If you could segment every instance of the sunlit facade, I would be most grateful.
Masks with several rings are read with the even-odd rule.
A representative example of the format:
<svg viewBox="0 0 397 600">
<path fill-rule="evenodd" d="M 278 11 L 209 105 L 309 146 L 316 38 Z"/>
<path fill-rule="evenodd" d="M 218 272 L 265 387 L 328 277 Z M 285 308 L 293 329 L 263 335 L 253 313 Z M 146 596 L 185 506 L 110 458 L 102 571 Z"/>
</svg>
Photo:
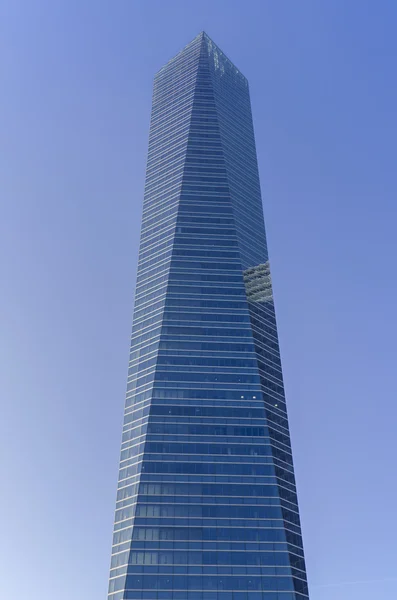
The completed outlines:
<svg viewBox="0 0 397 600">
<path fill-rule="evenodd" d="M 264 224 L 248 82 L 204 32 L 158 72 L 155 77 L 141 238 L 110 575 L 109 600 L 306 600 L 308 596 L 305 567 Z"/>
</svg>

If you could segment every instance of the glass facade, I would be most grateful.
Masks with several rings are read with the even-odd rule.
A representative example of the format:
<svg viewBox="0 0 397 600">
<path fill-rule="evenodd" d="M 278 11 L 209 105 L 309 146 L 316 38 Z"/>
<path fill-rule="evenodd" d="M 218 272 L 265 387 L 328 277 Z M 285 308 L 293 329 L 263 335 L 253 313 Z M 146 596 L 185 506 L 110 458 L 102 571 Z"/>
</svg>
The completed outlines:
<svg viewBox="0 0 397 600">
<path fill-rule="evenodd" d="M 266 241 L 248 84 L 246 79 L 204 32 L 159 71 L 155 77 L 141 238 L 110 575 L 109 600 L 307 600 L 308 592 Z"/>
</svg>

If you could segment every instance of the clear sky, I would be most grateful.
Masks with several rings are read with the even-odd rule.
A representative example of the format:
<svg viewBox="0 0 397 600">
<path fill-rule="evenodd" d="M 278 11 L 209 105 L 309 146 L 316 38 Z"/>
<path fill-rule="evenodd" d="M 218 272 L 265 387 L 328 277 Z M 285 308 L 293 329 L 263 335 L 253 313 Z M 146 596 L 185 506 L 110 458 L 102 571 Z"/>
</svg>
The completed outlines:
<svg viewBox="0 0 397 600">
<path fill-rule="evenodd" d="M 2 0 L 0 7 L 0 232 L 1 398 L 0 595 L 3 600 L 97 600 L 106 597 L 147 146 L 153 74 L 203 28 L 249 79 L 301 512 L 311 600 L 368 600 L 397 598 L 396 452 L 397 386 L 396 351 L 396 276 L 397 2 L 393 0 L 285 0 Z"/>
</svg>

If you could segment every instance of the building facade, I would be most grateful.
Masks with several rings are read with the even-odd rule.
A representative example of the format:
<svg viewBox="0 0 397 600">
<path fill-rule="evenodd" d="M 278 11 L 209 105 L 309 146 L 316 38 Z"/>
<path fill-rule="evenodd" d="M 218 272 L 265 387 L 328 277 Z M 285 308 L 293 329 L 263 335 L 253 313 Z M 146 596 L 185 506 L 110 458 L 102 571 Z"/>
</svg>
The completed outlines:
<svg viewBox="0 0 397 600">
<path fill-rule="evenodd" d="M 108 600 L 306 600 L 308 593 L 268 257 L 248 85 L 247 80 L 205 33 L 201 34 L 155 75 L 141 237 L 110 576 Z"/>
</svg>

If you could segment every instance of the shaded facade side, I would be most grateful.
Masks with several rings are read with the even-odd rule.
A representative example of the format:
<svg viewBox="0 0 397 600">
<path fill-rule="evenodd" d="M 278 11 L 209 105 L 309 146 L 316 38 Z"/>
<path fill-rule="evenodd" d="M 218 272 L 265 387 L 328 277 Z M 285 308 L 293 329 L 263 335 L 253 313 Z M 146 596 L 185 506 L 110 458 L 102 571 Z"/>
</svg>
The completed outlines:
<svg viewBox="0 0 397 600">
<path fill-rule="evenodd" d="M 200 35 L 158 73 L 155 80 L 140 251 L 110 577 L 109 599 L 292 600 L 308 598 L 305 569 L 281 369 L 247 81 L 205 34 Z"/>
</svg>

